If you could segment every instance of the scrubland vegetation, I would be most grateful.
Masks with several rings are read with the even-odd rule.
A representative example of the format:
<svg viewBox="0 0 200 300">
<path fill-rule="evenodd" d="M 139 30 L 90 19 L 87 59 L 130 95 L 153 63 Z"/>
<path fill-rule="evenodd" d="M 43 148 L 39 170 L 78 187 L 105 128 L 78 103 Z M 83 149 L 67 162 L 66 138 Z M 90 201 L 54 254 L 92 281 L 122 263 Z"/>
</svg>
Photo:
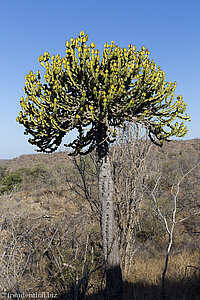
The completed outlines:
<svg viewBox="0 0 200 300">
<path fill-rule="evenodd" d="M 22 156 L 9 161 L 0 161 L 0 283 L 1 299 L 7 299 L 8 293 L 21 294 L 49 292 L 56 294 L 57 299 L 103 299 L 105 283 L 105 269 L 99 220 L 99 211 L 95 154 L 73 158 L 68 156 L 65 151 L 52 154 L 41 154 Z M 200 199 L 200 170 L 199 161 L 200 139 L 168 142 L 161 148 L 152 145 L 144 138 L 139 138 L 130 133 L 124 137 L 120 136 L 116 144 L 111 148 L 110 155 L 113 169 L 115 214 L 122 264 L 124 287 L 124 300 L 141 299 L 200 299 Z M 163 273 L 167 254 L 169 254 L 169 259 L 163 283 Z M 172 245 L 168 253 L 170 241 Z"/>
</svg>

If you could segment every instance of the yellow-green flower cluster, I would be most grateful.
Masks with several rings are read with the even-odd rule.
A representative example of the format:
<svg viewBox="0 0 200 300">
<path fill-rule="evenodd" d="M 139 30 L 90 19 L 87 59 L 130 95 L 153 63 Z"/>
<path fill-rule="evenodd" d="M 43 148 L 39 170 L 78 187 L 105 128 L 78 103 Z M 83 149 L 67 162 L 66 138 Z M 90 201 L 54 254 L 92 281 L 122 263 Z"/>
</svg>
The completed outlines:
<svg viewBox="0 0 200 300">
<path fill-rule="evenodd" d="M 51 56 L 47 51 L 39 57 L 39 62 L 45 70 L 44 79 L 42 83 L 40 71 L 35 74 L 31 72 L 25 76 L 25 85 L 24 90 L 26 98 L 21 97 L 21 105 L 22 109 L 18 117 L 17 121 L 26 127 L 25 133 L 34 136 L 29 141 L 38 146 L 40 151 L 54 151 L 60 144 L 64 135 L 76 127 L 79 132 L 79 136 L 72 145 L 78 154 L 85 146 L 92 150 L 96 144 L 98 124 L 106 124 L 108 136 L 116 136 L 114 128 L 121 125 L 126 121 L 140 123 L 146 127 L 152 140 L 161 144 L 163 140 L 167 140 L 172 136 L 183 136 L 187 130 L 183 122 L 190 118 L 185 114 L 186 105 L 180 95 L 174 102 L 175 83 L 165 81 L 165 73 L 156 65 L 154 61 L 149 59 L 149 51 L 143 46 L 139 52 L 134 45 L 130 44 L 128 49 L 117 46 L 113 40 L 111 44 L 105 43 L 101 59 L 100 53 L 93 42 L 87 46 L 88 36 L 82 31 L 77 38 L 66 41 L 66 54 L 63 58 L 58 55 Z M 85 135 L 83 131 L 91 124 L 91 128 Z M 182 120 L 179 125 L 178 120 Z"/>
</svg>

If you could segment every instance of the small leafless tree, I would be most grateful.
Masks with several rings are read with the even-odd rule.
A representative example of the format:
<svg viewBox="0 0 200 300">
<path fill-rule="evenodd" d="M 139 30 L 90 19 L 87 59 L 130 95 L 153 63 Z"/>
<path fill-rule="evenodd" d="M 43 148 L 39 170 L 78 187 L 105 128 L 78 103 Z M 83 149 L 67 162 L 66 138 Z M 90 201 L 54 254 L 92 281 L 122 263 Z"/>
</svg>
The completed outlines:
<svg viewBox="0 0 200 300">
<path fill-rule="evenodd" d="M 70 186 L 71 190 L 75 192 L 79 197 L 80 199 L 84 199 L 87 200 L 90 206 L 91 210 L 93 214 L 98 220 L 99 218 L 99 206 L 98 195 L 97 180 L 98 182 L 97 170 L 96 155 L 94 151 L 86 156 L 83 156 L 73 157 L 74 171 L 74 173 L 71 173 L 70 177 L 68 179 L 68 183 Z"/>
<path fill-rule="evenodd" d="M 116 218 L 122 262 L 125 277 L 129 272 L 129 268 L 134 259 L 134 254 L 140 246 L 135 244 L 136 234 L 141 228 L 141 219 L 145 209 L 144 200 L 144 185 L 148 172 L 148 162 L 151 145 L 146 134 L 146 132 L 135 126 L 131 125 L 126 127 L 126 130 L 121 129 L 115 145 L 112 149 L 111 156 L 111 160 L 113 167 L 113 172 L 115 195 L 115 210 Z"/>
<path fill-rule="evenodd" d="M 114 194 L 115 220 L 118 233 L 121 258 L 124 276 L 128 275 L 129 269 L 135 253 L 139 247 L 135 243 L 136 233 L 141 227 L 141 219 L 144 209 L 144 183 L 147 177 L 148 171 L 148 161 L 152 145 L 149 141 L 145 131 L 131 125 L 126 127 L 126 129 L 119 129 L 118 137 L 110 152 L 110 156 L 112 167 L 112 175 L 114 183 Z M 74 158 L 74 163 L 77 173 L 69 180 L 71 188 L 74 191 L 80 196 L 88 201 L 93 212 L 98 217 L 98 211 L 99 207 L 97 189 L 96 190 L 97 182 L 96 161 L 94 153 L 89 156 L 85 157 Z"/>
<path fill-rule="evenodd" d="M 178 222 L 183 222 L 187 219 L 190 218 L 195 215 L 200 214 L 200 211 L 193 212 L 192 214 L 190 213 L 187 217 L 179 219 L 177 213 L 178 199 L 180 191 L 180 186 L 181 184 L 187 176 L 193 172 L 200 164 L 200 162 L 199 162 L 184 174 L 182 174 L 180 178 L 177 181 L 177 183 L 174 183 L 171 188 L 171 194 L 170 201 L 168 204 L 170 208 L 170 212 L 165 211 L 160 205 L 159 201 L 161 189 L 160 188 L 161 177 L 162 175 L 160 174 L 155 181 L 155 184 L 151 194 L 153 201 L 155 210 L 160 219 L 164 225 L 164 227 L 168 235 L 169 239 L 167 248 L 166 253 L 165 264 L 164 269 L 162 275 L 162 296 L 163 300 L 167 299 L 166 298 L 165 283 L 165 279 L 168 266 L 168 260 L 171 249 L 173 244 L 174 238 L 174 233 L 175 227 Z"/>
</svg>

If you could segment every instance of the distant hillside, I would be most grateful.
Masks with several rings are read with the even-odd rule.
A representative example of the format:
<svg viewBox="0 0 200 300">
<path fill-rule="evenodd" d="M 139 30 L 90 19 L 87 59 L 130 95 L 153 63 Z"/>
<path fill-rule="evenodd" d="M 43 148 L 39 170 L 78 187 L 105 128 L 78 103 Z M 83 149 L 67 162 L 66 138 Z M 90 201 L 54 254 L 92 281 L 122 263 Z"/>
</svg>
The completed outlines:
<svg viewBox="0 0 200 300">
<path fill-rule="evenodd" d="M 40 164 L 51 165 L 52 168 L 54 164 L 55 165 L 69 164 L 71 161 L 71 157 L 66 153 L 68 152 L 58 152 L 49 154 L 45 153 L 40 153 L 36 154 L 22 155 L 16 158 L 9 160 L 0 160 L 0 164 L 6 165 L 7 168 L 11 171 L 22 168 L 30 168 Z"/>
<path fill-rule="evenodd" d="M 51 166 L 55 165 L 70 164 L 72 158 L 68 154 L 68 152 L 56 152 L 50 154 L 42 153 L 26 155 L 22 155 L 18 157 L 13 159 L 7 160 L 0 159 L 0 164 L 4 164 L 11 171 L 21 168 L 29 168 L 39 164 L 51 165 Z M 175 154 L 182 155 L 186 152 L 190 156 L 193 152 L 200 160 L 200 139 L 193 139 L 189 140 L 174 140 L 170 142 L 165 142 L 162 147 L 153 146 L 153 150 L 154 154 L 163 155 L 169 154 L 169 158 Z"/>
</svg>

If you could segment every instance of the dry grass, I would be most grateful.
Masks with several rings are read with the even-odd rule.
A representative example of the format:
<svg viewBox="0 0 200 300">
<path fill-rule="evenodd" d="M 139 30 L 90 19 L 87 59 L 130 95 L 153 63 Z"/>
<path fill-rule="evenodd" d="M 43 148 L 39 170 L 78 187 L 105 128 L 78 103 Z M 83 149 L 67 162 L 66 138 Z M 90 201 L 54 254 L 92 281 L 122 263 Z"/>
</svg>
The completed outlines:
<svg viewBox="0 0 200 300">
<path fill-rule="evenodd" d="M 195 289 L 198 289 L 199 285 L 199 279 L 200 271 L 199 267 L 200 253 L 197 251 L 193 252 L 188 252 L 180 253 L 176 255 L 172 255 L 169 259 L 167 274 L 166 279 L 166 292 L 168 296 L 168 299 L 200 299 L 200 298 L 195 298 L 197 296 L 193 296 L 193 292 L 197 295 Z M 162 272 L 164 268 L 165 261 L 165 257 L 160 255 L 152 258 L 139 256 L 135 259 L 135 263 L 132 267 L 129 275 L 125 280 L 130 284 L 127 284 L 127 291 L 125 297 L 129 297 L 127 299 L 159 299 L 161 292 L 161 286 Z M 193 297 L 194 298 L 190 298 L 189 294 Z M 200 288 L 199 291 L 200 294 Z"/>
<path fill-rule="evenodd" d="M 18 221 L 23 219 L 28 231 L 35 226 L 36 230 L 30 238 L 30 245 L 33 240 L 37 244 L 34 234 L 38 234 L 38 241 L 41 240 L 41 252 L 43 256 L 44 263 L 50 263 L 43 254 L 43 250 L 48 246 L 51 239 L 48 235 L 50 229 L 55 230 L 59 227 L 59 234 L 57 238 L 62 245 L 63 236 L 68 243 L 74 233 L 80 247 L 80 264 L 82 264 L 84 254 L 81 258 L 83 250 L 80 244 L 85 243 L 86 235 L 92 233 L 93 243 L 101 244 L 98 221 L 91 218 L 91 211 L 88 202 L 71 190 L 68 184 L 67 179 L 80 183 L 76 173 L 74 173 L 72 161 L 65 153 L 56 153 L 51 155 L 40 155 L 22 156 L 6 163 L 8 170 L 12 172 L 21 168 L 33 168 L 38 165 L 45 165 L 45 177 L 40 176 L 32 181 L 31 175 L 23 180 L 21 189 L 0 195 L 0 243 L 5 240 L 9 244 L 8 236 L 15 232 L 15 242 L 20 238 L 18 234 L 25 234 Z M 174 238 L 173 251 L 170 256 L 166 278 L 166 299 L 177 300 L 200 300 L 200 273 L 199 269 L 200 263 L 199 244 L 199 235 L 191 233 L 199 230 L 197 227 L 199 215 L 177 226 Z M 165 254 L 164 250 L 168 241 L 160 225 L 150 228 L 153 223 L 145 214 L 146 224 L 142 223 L 145 231 L 155 230 L 156 235 L 150 235 L 150 238 L 144 241 L 137 241 L 146 244 L 136 254 L 128 276 L 124 277 L 124 300 L 152 300 L 161 299 L 161 279 L 165 261 Z M 156 148 L 157 154 L 166 156 L 166 152 L 171 161 L 179 157 L 184 170 L 187 170 L 194 161 L 198 159 L 199 153 L 199 140 L 176 142 L 168 144 L 164 150 Z M 190 208 L 190 205 L 199 205 L 198 187 L 194 175 L 182 188 L 183 193 L 180 198 L 182 202 L 180 204 Z M 94 285 L 86 300 L 103 300 L 102 292 L 98 294 L 102 274 L 93 274 L 90 283 Z M 39 269 L 37 275 L 38 292 L 44 291 L 46 284 L 50 284 L 48 274 L 39 273 Z M 65 221 L 78 229 L 74 232 L 69 225 L 69 235 L 64 235 Z M 36 289 L 31 282 L 24 279 L 29 290 Z M 52 254 L 55 249 L 52 245 Z M 101 251 L 96 245 L 96 250 Z M 45 269 L 41 267 L 42 273 Z M 45 234 L 43 238 L 43 228 Z M 31 275 L 27 273 L 27 278 Z"/>
<path fill-rule="evenodd" d="M 170 257 L 166 280 L 166 300 L 196 300 L 200 299 L 200 272 L 199 265 L 200 255 L 198 251 L 193 252 L 185 252 Z M 153 258 L 145 257 L 140 254 L 136 257 L 135 262 L 131 269 L 129 276 L 123 278 L 124 282 L 124 295 L 123 300 L 161 300 L 161 284 L 162 272 L 166 257 L 158 255 Z M 102 300 L 104 299 L 102 294 L 89 295 L 86 300 Z"/>
<path fill-rule="evenodd" d="M 20 215 L 27 216 L 31 221 L 42 215 L 47 216 L 52 216 L 51 221 L 51 227 L 55 223 L 65 215 L 73 216 L 80 215 L 80 207 L 83 214 L 87 212 L 87 202 L 82 202 L 82 208 L 75 195 L 69 189 L 65 195 L 59 196 L 52 192 L 51 194 L 44 191 L 39 193 L 38 191 L 28 192 L 18 192 L 8 195 L 5 194 L 0 196 L 1 214 L 14 218 Z M 155 256 L 152 256 L 152 248 L 150 257 L 145 248 L 145 251 L 138 252 L 130 269 L 129 275 L 124 278 L 124 300 L 153 300 L 160 299 L 161 291 L 161 278 L 165 260 L 165 253 L 160 254 L 155 250 Z M 166 279 L 166 291 L 169 299 L 176 300 L 176 299 L 195 300 L 200 299 L 199 280 L 199 267 L 200 255 L 198 251 L 183 251 L 183 253 L 174 254 L 170 256 Z M 90 289 L 93 295 L 88 295 L 87 300 L 94 300 L 103 299 L 102 294 L 94 294 L 92 291 L 98 290 L 98 283 L 95 277 L 91 279 L 91 283 L 95 284 L 94 289 Z M 5 239 L 6 233 L 6 229 L 2 229 L 0 236 Z M 81 219 L 79 219 L 79 229 L 82 226 Z M 31 289 L 31 283 L 29 283 L 29 289 Z M 188 266 L 194 266 L 186 268 Z"/>
</svg>

